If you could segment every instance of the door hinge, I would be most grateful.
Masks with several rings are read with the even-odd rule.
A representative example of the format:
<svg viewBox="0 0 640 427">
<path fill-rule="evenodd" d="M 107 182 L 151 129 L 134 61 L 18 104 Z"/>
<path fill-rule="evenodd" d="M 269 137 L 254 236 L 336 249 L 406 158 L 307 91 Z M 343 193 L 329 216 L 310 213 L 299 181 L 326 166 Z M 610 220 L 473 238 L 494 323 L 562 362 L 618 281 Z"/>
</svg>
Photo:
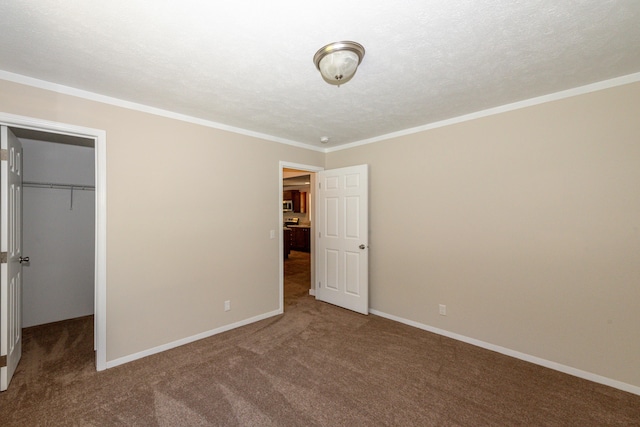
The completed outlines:
<svg viewBox="0 0 640 427">
<path fill-rule="evenodd" d="M 8 161 L 8 150 L 6 149 L 0 149 L 0 160 L 3 161 Z"/>
<path fill-rule="evenodd" d="M 0 252 L 0 264 L 2 264 L 7 263 L 7 258 L 8 260 L 7 253 L 8 252 Z"/>
</svg>

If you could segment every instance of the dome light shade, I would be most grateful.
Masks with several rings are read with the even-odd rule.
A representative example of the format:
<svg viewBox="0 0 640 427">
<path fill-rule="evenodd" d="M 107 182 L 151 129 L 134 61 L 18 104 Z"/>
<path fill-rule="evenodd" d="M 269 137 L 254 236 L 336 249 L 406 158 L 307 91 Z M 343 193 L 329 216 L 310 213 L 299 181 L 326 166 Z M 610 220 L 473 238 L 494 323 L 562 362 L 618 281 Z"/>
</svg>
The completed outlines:
<svg viewBox="0 0 640 427">
<path fill-rule="evenodd" d="M 326 82 L 338 86 L 349 81 L 355 73 L 365 54 L 365 50 L 363 46 L 355 42 L 349 41 L 342 41 L 329 44 L 318 50 L 314 57 L 314 63 Z"/>
</svg>

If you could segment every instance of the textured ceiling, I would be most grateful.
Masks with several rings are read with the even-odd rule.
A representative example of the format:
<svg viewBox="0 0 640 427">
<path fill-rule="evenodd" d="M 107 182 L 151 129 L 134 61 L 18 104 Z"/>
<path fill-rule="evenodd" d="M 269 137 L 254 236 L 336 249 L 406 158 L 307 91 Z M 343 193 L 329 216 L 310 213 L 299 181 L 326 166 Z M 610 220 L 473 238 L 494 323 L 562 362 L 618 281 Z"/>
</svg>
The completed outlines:
<svg viewBox="0 0 640 427">
<path fill-rule="evenodd" d="M 335 1 L 312 2 L 281 0 L 262 1 L 158 0 L 48 0 L 20 1 L 0 0 L 0 69 L 5 71 L 158 108 L 285 140 L 325 148 L 367 139 L 455 117 L 640 71 L 640 1 L 636 0 L 526 0 L 399 0 Z M 313 54 L 326 43 L 350 39 L 365 45 L 366 55 L 354 79 L 340 88 L 324 82 L 312 63 Z M 330 143 L 321 146 L 320 136 L 330 136 Z"/>
</svg>

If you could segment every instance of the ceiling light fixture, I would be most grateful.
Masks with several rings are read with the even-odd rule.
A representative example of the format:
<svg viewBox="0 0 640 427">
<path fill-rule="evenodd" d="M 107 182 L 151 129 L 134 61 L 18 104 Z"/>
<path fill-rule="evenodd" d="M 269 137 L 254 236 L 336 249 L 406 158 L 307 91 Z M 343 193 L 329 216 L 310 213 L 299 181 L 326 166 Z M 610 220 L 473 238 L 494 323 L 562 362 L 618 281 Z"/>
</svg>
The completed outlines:
<svg viewBox="0 0 640 427">
<path fill-rule="evenodd" d="M 328 83 L 339 86 L 344 83 L 348 82 L 354 75 L 365 54 L 365 50 L 363 46 L 358 43 L 351 41 L 332 42 L 318 50 L 314 56 L 313 60 L 316 67 L 321 73 L 324 80 Z"/>
</svg>

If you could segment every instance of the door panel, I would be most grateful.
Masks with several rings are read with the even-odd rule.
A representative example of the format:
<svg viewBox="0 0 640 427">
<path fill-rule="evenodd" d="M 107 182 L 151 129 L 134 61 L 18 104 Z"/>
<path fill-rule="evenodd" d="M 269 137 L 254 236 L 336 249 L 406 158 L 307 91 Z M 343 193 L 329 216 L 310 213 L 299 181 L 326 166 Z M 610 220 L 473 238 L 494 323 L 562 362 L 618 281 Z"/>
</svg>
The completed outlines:
<svg viewBox="0 0 640 427">
<path fill-rule="evenodd" d="M 316 295 L 317 299 L 368 315 L 368 165 L 357 166 L 318 172 L 318 189 L 317 240 L 318 280 L 316 286 Z"/>
<path fill-rule="evenodd" d="M 6 254 L 6 262 L 3 261 L 0 267 L 0 358 L 5 366 L 0 366 L 0 391 L 6 390 L 21 357 L 22 305 L 22 285 L 21 281 L 22 269 L 20 262 L 22 245 L 22 147 L 20 142 L 6 126 L 2 126 L 0 130 L 1 136 L 1 147 L 7 158 L 1 161 L 0 172 L 0 251 Z"/>
<path fill-rule="evenodd" d="M 361 294 L 360 287 L 360 283 L 359 272 L 360 270 L 359 265 L 361 257 L 359 253 L 345 252 L 345 272 L 346 276 L 345 285 L 345 292 L 352 295 L 357 296 Z"/>
<path fill-rule="evenodd" d="M 345 197 L 345 210 L 346 214 L 345 221 L 346 226 L 345 233 L 345 237 L 352 239 L 357 239 L 361 238 L 360 232 L 361 232 L 359 223 L 360 217 L 359 211 L 360 199 L 359 197 Z"/>
<path fill-rule="evenodd" d="M 325 252 L 326 277 L 325 284 L 327 288 L 335 291 L 339 291 L 338 284 L 338 279 L 339 275 L 338 271 L 339 265 L 338 259 L 339 255 L 338 251 L 327 249 Z"/>
<path fill-rule="evenodd" d="M 339 213 L 338 208 L 338 198 L 334 197 L 332 198 L 326 198 L 324 203 L 325 209 L 325 236 L 335 238 L 339 238 L 338 225 L 339 224 L 338 217 Z"/>
</svg>

